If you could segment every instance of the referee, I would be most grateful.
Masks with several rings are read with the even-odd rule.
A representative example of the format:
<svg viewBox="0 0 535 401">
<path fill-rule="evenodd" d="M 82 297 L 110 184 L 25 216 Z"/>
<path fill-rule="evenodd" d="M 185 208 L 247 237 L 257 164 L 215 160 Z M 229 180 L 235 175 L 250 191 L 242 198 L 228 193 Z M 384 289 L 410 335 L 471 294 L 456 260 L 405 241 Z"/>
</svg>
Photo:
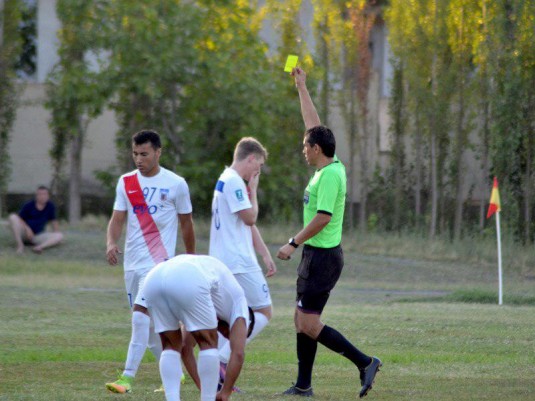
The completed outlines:
<svg viewBox="0 0 535 401">
<path fill-rule="evenodd" d="M 298 376 L 296 383 L 282 394 L 289 395 L 314 396 L 311 383 L 313 366 L 318 342 L 335 352 L 351 360 L 359 368 L 361 389 L 359 396 L 364 397 L 372 387 L 377 372 L 382 365 L 378 358 L 366 355 L 351 344 L 340 332 L 322 323 L 320 318 L 330 294 L 340 276 L 344 263 L 341 245 L 342 229 L 346 192 L 346 179 L 345 168 L 335 155 L 335 139 L 331 130 L 321 125 L 319 117 L 306 87 L 306 74 L 302 69 L 296 68 L 292 71 L 299 94 L 302 114 L 306 129 L 303 142 L 303 153 L 308 164 L 317 168 L 304 191 L 304 228 L 279 249 L 277 257 L 286 261 L 300 245 L 304 243 L 301 261 L 298 268 L 296 308 L 294 318 L 297 335 Z"/>
</svg>

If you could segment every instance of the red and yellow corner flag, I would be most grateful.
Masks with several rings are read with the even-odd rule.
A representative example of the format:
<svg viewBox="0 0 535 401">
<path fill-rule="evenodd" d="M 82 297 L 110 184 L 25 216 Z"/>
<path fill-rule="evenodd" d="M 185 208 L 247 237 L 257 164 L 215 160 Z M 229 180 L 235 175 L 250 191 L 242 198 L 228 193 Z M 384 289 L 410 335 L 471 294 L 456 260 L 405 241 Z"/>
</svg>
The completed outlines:
<svg viewBox="0 0 535 401">
<path fill-rule="evenodd" d="M 498 182 L 496 177 L 494 177 L 493 186 L 491 194 L 490 203 L 487 215 L 487 219 L 491 217 L 494 213 L 501 211 L 500 197 L 499 194 L 498 186 Z"/>
</svg>

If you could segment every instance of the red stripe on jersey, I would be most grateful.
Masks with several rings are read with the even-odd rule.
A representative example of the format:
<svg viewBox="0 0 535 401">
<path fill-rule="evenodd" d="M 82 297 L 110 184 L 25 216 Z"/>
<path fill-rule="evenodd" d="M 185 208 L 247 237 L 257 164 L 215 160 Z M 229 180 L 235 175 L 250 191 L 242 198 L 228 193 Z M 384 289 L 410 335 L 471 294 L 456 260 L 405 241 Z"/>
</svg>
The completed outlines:
<svg viewBox="0 0 535 401">
<path fill-rule="evenodd" d="M 136 173 L 129 176 L 124 176 L 125 191 L 130 202 L 133 208 L 133 211 L 139 222 L 142 233 L 150 254 L 155 263 L 156 264 L 168 259 L 168 255 L 164 245 L 158 228 L 153 218 L 149 212 L 149 207 L 145 201 L 141 187 Z M 136 209 L 139 211 L 136 213 Z"/>
</svg>

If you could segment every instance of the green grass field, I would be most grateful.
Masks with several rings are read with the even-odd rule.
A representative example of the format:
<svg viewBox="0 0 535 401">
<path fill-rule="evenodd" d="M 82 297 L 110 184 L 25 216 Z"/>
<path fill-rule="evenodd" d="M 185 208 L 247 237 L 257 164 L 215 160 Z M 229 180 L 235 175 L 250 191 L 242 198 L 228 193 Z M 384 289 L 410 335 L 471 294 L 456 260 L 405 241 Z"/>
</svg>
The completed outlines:
<svg viewBox="0 0 535 401">
<path fill-rule="evenodd" d="M 464 245 L 455 250 L 443 248 L 429 257 L 429 244 L 383 237 L 376 234 L 359 241 L 349 238 L 345 246 L 346 267 L 325 311 L 323 320 L 343 333 L 363 351 L 380 357 L 385 363 L 367 400 L 535 400 L 535 286 L 532 253 L 518 254 L 519 263 L 504 263 L 505 306 L 497 306 L 497 281 L 495 264 L 478 256 L 476 250 Z M 152 393 L 160 385 L 158 368 L 148 351 L 138 373 L 132 395 L 116 395 L 107 392 L 103 383 L 113 380 L 123 366 L 130 333 L 130 323 L 121 267 L 108 267 L 104 259 L 104 223 L 97 221 L 67 230 L 66 244 L 39 256 L 28 253 L 18 258 L 11 249 L 13 244 L 5 227 L 0 228 L 0 400 L 164 400 L 164 395 Z M 295 338 L 292 321 L 296 258 L 288 262 L 278 261 L 279 274 L 269 281 L 276 312 L 271 324 L 248 348 L 245 365 L 238 384 L 246 393 L 232 396 L 234 400 L 289 400 L 277 394 L 289 387 L 296 377 Z M 320 345 L 314 372 L 315 400 L 354 400 L 358 398 L 358 372 L 348 360 L 327 350 Z M 274 252 L 291 232 L 288 228 L 267 227 L 266 236 Z M 182 400 L 199 400 L 199 394 L 190 380 L 182 388 Z M 206 227 L 199 223 L 199 253 L 207 250 Z"/>
</svg>

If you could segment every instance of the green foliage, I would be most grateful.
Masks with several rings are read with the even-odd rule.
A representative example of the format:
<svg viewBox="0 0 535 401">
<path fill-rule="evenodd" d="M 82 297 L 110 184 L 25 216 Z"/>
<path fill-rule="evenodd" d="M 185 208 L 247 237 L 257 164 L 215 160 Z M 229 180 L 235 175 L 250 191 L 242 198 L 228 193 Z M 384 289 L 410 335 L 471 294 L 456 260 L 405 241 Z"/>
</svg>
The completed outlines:
<svg viewBox="0 0 535 401">
<path fill-rule="evenodd" d="M 107 92 L 114 94 L 111 106 L 118 116 L 120 130 L 117 135 L 118 157 L 121 169 L 130 168 L 130 139 L 133 133 L 143 128 L 153 128 L 162 134 L 164 148 L 161 163 L 185 177 L 189 184 L 196 213 L 209 214 L 213 189 L 217 176 L 231 161 L 235 144 L 242 136 L 254 136 L 266 145 L 270 154 L 261 187 L 261 199 L 270 199 L 261 206 L 265 217 L 280 214 L 288 218 L 294 215 L 295 200 L 300 198 L 301 188 L 296 188 L 294 183 L 304 181 L 300 148 L 302 127 L 299 123 L 298 99 L 292 84 L 278 62 L 268 59 L 266 46 L 259 38 L 260 23 L 264 12 L 242 1 L 214 2 L 205 1 L 189 2 L 169 0 L 140 2 L 120 1 L 111 2 L 98 12 L 105 28 L 100 31 L 98 41 L 110 56 L 101 62 L 100 84 L 108 87 Z"/>
<path fill-rule="evenodd" d="M 19 7 L 20 16 L 18 28 L 22 42 L 22 48 L 17 60 L 16 59 L 15 67 L 19 76 L 26 77 L 30 77 L 35 74 L 37 61 L 37 50 L 36 46 L 37 34 L 37 1 L 19 1 L 18 7 Z"/>
<path fill-rule="evenodd" d="M 534 1 L 506 0 L 496 2 L 487 0 L 477 2 L 461 0 L 420 0 L 411 2 L 410 8 L 402 1 L 391 1 L 384 11 L 390 34 L 389 39 L 395 59 L 402 66 L 408 89 L 407 98 L 411 118 L 408 122 L 424 134 L 425 163 L 431 162 L 430 181 L 431 207 L 435 198 L 434 193 L 436 184 L 437 203 L 444 205 L 439 209 L 438 221 L 449 221 L 450 212 L 446 206 L 448 198 L 454 198 L 462 188 L 463 172 L 462 155 L 469 149 L 475 150 L 482 163 L 483 173 L 497 175 L 500 180 L 504 216 L 519 237 L 531 242 L 533 229 L 530 216 L 533 206 L 535 145 L 533 139 L 533 113 L 526 112 L 534 107 L 535 55 L 533 23 Z M 475 131 L 480 131 L 481 145 L 473 148 L 467 138 Z M 455 224 L 455 236 L 459 235 L 461 214 L 457 213 Z M 453 226 L 449 224 L 440 224 L 443 230 Z M 434 148 L 437 153 L 435 160 L 431 152 Z M 457 202 L 455 208 L 462 208 L 462 203 Z M 437 177 L 432 176 L 436 165 Z"/>
<path fill-rule="evenodd" d="M 4 199 L 11 173 L 11 164 L 9 148 L 9 143 L 11 138 L 10 134 L 15 119 L 19 92 L 20 88 L 15 84 L 16 72 L 16 66 L 14 62 L 22 47 L 22 42 L 19 27 L 18 25 L 21 19 L 21 10 L 22 6 L 19 0 L 6 0 L 3 4 L 3 9 L 0 13 L 0 29 L 2 29 L 0 37 L 2 41 L 0 44 L 0 216 L 2 216 L 4 209 Z"/>
</svg>

